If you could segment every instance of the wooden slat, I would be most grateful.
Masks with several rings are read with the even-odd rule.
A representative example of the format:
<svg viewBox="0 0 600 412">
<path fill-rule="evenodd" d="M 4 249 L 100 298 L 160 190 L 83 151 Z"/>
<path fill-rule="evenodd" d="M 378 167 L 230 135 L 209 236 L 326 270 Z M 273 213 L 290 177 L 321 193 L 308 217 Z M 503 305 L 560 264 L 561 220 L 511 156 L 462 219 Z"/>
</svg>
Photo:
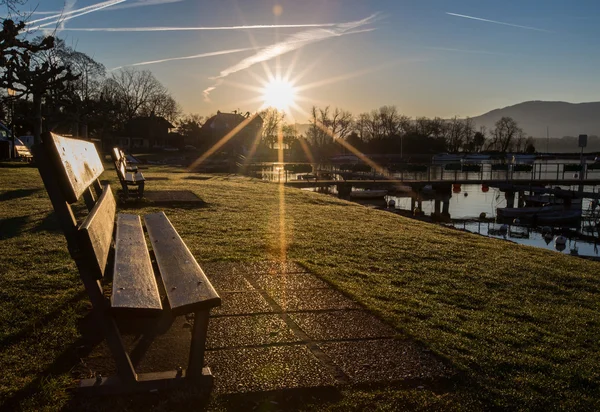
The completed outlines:
<svg viewBox="0 0 600 412">
<path fill-rule="evenodd" d="M 113 160 L 115 163 L 119 162 L 121 159 L 121 152 L 119 148 L 118 147 L 114 147 L 112 150 L 112 154 Z"/>
<path fill-rule="evenodd" d="M 144 216 L 146 226 L 152 245 L 171 308 L 176 315 L 194 311 L 210 309 L 221 304 L 220 298 L 191 253 L 164 213 L 160 212 Z"/>
<path fill-rule="evenodd" d="M 115 248 L 115 256 L 113 280 L 113 290 L 111 300 L 111 308 L 121 310 L 157 311 L 162 309 L 160 297 L 144 235 L 140 217 L 137 215 L 119 214 L 117 220 L 117 226 Z"/>
<path fill-rule="evenodd" d="M 128 182 L 136 183 L 143 182 L 146 180 L 141 172 L 136 172 L 138 173 L 125 173 L 125 180 Z"/>
<path fill-rule="evenodd" d="M 116 203 L 109 184 L 107 184 L 104 189 L 102 194 L 80 227 L 79 230 L 84 251 L 89 251 L 89 258 L 94 261 L 97 271 L 97 277 L 103 276 L 105 271 L 108 256 L 112 239 L 115 215 L 116 211 Z"/>
<path fill-rule="evenodd" d="M 43 139 L 44 145 L 48 148 L 51 160 L 55 163 L 55 169 L 60 172 L 58 177 L 62 187 L 65 197 L 69 203 L 73 203 L 77 201 L 83 192 L 100 176 L 103 171 L 103 165 L 95 146 L 92 142 L 64 137 L 51 133 L 45 133 Z"/>
</svg>

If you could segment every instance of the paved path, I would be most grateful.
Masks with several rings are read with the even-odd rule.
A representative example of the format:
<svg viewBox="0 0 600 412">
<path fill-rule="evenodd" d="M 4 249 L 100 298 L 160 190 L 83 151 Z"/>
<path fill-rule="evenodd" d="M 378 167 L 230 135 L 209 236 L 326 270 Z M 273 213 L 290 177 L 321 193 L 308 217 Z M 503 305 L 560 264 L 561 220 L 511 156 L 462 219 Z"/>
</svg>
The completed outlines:
<svg viewBox="0 0 600 412">
<path fill-rule="evenodd" d="M 402 381 L 411 386 L 443 380 L 452 375 L 452 371 L 428 352 L 414 343 L 399 336 L 395 331 L 326 283 L 294 263 L 263 262 L 254 264 L 236 263 L 207 263 L 202 265 L 207 275 L 222 298 L 223 305 L 211 314 L 207 343 L 206 362 L 215 376 L 215 393 L 261 392 L 282 389 L 335 386 L 347 384 Z M 152 345 L 143 345 L 143 336 L 126 335 L 125 340 L 133 349 L 132 358 L 139 372 L 163 371 L 187 364 L 190 327 L 193 319 L 180 318 L 167 334 L 152 338 Z M 104 375 L 114 373 L 110 358 L 103 343 L 84 360 L 88 371 L 99 371 Z"/>
</svg>

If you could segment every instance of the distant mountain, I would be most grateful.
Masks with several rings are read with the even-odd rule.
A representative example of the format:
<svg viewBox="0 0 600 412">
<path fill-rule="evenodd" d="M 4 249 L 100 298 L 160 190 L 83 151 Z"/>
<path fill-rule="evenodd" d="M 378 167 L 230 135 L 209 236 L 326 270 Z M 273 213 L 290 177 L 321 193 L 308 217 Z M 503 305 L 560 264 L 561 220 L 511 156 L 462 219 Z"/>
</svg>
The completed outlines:
<svg viewBox="0 0 600 412">
<path fill-rule="evenodd" d="M 546 137 L 546 131 L 548 127 L 550 137 L 560 138 L 566 136 L 576 136 L 583 134 L 600 136 L 600 102 L 580 103 L 576 104 L 565 102 L 535 101 L 530 101 L 499 109 L 472 118 L 477 126 L 486 126 L 489 130 L 493 129 L 496 121 L 505 116 L 515 119 L 528 136 L 539 137 Z"/>
</svg>

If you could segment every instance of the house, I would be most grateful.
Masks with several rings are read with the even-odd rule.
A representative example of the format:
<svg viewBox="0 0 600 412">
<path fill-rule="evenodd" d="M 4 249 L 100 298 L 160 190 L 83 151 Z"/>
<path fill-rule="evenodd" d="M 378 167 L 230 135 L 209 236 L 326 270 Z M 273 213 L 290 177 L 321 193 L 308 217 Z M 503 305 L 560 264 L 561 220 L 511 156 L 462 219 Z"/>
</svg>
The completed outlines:
<svg viewBox="0 0 600 412">
<path fill-rule="evenodd" d="M 146 117 L 137 117 L 130 120 L 125 124 L 124 131 L 114 138 L 114 143 L 123 149 L 137 149 L 141 148 L 148 149 L 178 148 L 183 147 L 183 137 L 177 133 L 173 133 L 170 131 L 176 127 L 163 117 L 157 116 L 148 116 Z"/>
<path fill-rule="evenodd" d="M 246 124 L 222 146 L 221 151 L 231 152 L 239 154 L 246 154 L 250 149 L 256 140 L 260 137 L 263 121 L 259 115 L 251 116 L 249 112 L 243 115 L 235 111 L 231 113 L 225 113 L 218 111 L 217 114 L 209 118 L 200 129 L 198 146 L 212 146 L 233 131 L 236 127 L 245 122 Z"/>
</svg>

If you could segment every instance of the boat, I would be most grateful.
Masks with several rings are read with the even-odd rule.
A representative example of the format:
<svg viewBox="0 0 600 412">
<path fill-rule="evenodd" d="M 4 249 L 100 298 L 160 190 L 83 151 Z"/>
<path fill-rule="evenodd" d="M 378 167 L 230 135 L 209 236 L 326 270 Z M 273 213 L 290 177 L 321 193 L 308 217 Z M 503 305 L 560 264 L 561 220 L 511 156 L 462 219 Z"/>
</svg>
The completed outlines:
<svg viewBox="0 0 600 412">
<path fill-rule="evenodd" d="M 440 153 L 435 155 L 432 158 L 432 162 L 435 163 L 456 162 L 460 162 L 463 156 L 459 154 Z"/>
<path fill-rule="evenodd" d="M 463 157 L 462 161 L 464 162 L 468 162 L 475 163 L 490 160 L 490 155 L 474 153 L 470 154 L 468 154 Z"/>
<path fill-rule="evenodd" d="M 361 199 L 368 199 L 383 198 L 387 194 L 387 190 L 383 189 L 367 189 L 363 190 L 352 190 L 350 194 L 350 198 Z"/>
<path fill-rule="evenodd" d="M 330 157 L 330 161 L 335 162 L 350 162 L 355 163 L 359 161 L 360 160 L 357 156 L 353 155 L 336 155 L 338 156 L 334 156 Z"/>
<path fill-rule="evenodd" d="M 537 224 L 558 224 L 575 221 L 581 219 L 582 215 L 582 211 L 579 209 L 565 209 L 565 210 L 543 214 L 539 215 L 535 217 Z"/>
<path fill-rule="evenodd" d="M 565 210 L 564 206 L 560 204 L 552 204 L 538 207 L 504 208 L 496 208 L 497 216 L 499 217 L 508 219 L 532 217 L 555 212 L 559 212 Z"/>
<path fill-rule="evenodd" d="M 533 164 L 536 159 L 536 155 L 534 154 L 507 154 L 507 160 L 513 164 Z"/>
</svg>

